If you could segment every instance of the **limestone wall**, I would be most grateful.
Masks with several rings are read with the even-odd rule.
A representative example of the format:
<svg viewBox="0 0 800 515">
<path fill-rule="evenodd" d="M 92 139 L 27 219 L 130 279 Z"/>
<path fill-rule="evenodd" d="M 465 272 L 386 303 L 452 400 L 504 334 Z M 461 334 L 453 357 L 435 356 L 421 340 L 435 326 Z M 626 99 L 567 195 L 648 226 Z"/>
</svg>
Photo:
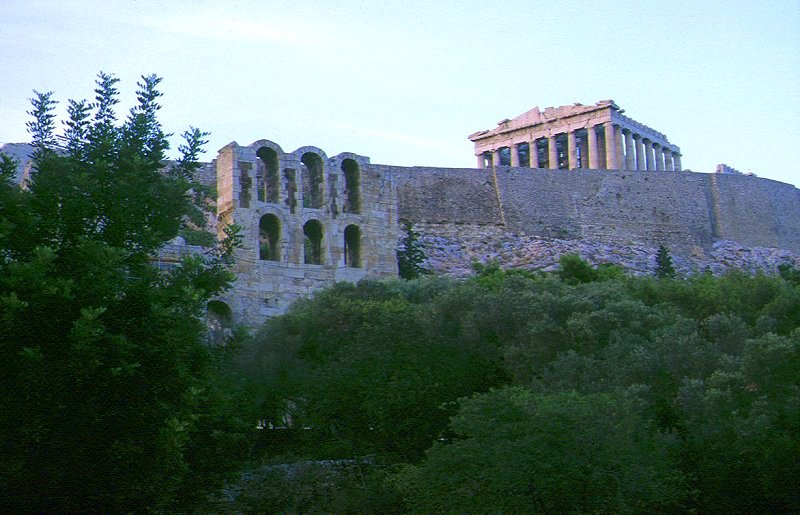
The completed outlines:
<svg viewBox="0 0 800 515">
<path fill-rule="evenodd" d="M 398 212 L 400 218 L 414 221 L 489 224 L 496 224 L 501 222 L 497 195 L 493 185 L 492 173 L 490 169 L 453 169 L 418 167 L 396 167 L 381 165 L 373 165 L 377 170 L 394 176 L 397 182 Z"/>
<path fill-rule="evenodd" d="M 331 286 L 334 282 L 397 276 L 396 251 L 398 225 L 396 188 L 392 176 L 370 167 L 368 158 L 348 153 L 329 158 L 317 147 L 302 147 L 292 152 L 284 152 L 276 143 L 260 140 L 246 147 L 232 143 L 221 150 L 216 161 L 220 225 L 235 223 L 242 227 L 243 240 L 233 272 L 238 276 L 233 288 L 219 299 L 230 305 L 236 322 L 256 327 L 271 316 L 284 312 L 295 300 L 312 296 L 315 291 Z M 274 234 L 273 241 L 266 237 L 264 220 L 269 220 Z M 319 232 L 319 238 L 308 238 L 305 229 L 313 225 Z M 358 238 L 347 240 L 347 230 L 357 229 Z"/>
<path fill-rule="evenodd" d="M 717 223 L 718 239 L 732 240 L 744 244 L 789 249 L 800 252 L 800 190 L 782 182 L 745 175 L 708 174 L 710 197 L 715 203 L 711 208 L 718 216 Z"/>
<path fill-rule="evenodd" d="M 800 190 L 791 185 L 753 177 L 683 172 L 661 172 L 594 170 L 571 171 L 500 167 L 495 171 L 428 168 L 393 168 L 398 183 L 399 217 L 414 223 L 498 224 L 506 231 L 525 236 L 593 241 L 619 245 L 642 245 L 652 247 L 664 242 L 679 254 L 687 255 L 700 249 L 710 251 L 715 241 L 732 240 L 749 247 L 774 247 L 800 252 Z"/>
</svg>

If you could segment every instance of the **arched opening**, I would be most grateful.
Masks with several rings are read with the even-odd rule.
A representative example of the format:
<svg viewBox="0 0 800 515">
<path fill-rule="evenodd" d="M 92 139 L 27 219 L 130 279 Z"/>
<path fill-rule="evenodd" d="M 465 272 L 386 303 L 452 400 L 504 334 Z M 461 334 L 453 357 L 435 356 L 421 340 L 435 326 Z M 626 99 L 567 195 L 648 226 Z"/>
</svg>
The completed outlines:
<svg viewBox="0 0 800 515">
<path fill-rule="evenodd" d="M 259 260 L 280 261 L 280 231 L 281 233 L 280 221 L 276 215 L 272 214 L 267 214 L 262 216 L 259 225 Z"/>
<path fill-rule="evenodd" d="M 303 226 L 304 238 L 304 264 L 322 264 L 322 250 L 323 228 L 322 224 L 317 220 L 310 220 Z"/>
<path fill-rule="evenodd" d="M 346 198 L 343 211 L 357 214 L 361 212 L 360 185 L 360 172 L 358 164 L 354 159 L 345 159 L 342 163 L 341 168 L 344 174 L 345 180 L 345 188 Z"/>
<path fill-rule="evenodd" d="M 344 235 L 344 246 L 345 250 L 344 254 L 345 260 L 346 267 L 361 268 L 361 232 L 358 226 L 350 225 L 345 228 Z"/>
<path fill-rule="evenodd" d="M 263 202 L 276 203 L 279 201 L 279 167 L 278 154 L 274 149 L 267 147 L 262 147 L 256 152 L 259 159 L 257 175 L 258 179 L 258 200 Z"/>
<path fill-rule="evenodd" d="M 302 173 L 303 191 L 303 208 L 322 208 L 323 202 L 322 194 L 324 169 L 322 158 L 316 153 L 308 152 L 302 155 L 301 161 L 303 165 Z"/>
<path fill-rule="evenodd" d="M 219 346 L 224 345 L 233 325 L 233 317 L 231 308 L 225 302 L 217 300 L 212 300 L 207 303 L 206 318 L 209 342 L 213 345 Z"/>
</svg>

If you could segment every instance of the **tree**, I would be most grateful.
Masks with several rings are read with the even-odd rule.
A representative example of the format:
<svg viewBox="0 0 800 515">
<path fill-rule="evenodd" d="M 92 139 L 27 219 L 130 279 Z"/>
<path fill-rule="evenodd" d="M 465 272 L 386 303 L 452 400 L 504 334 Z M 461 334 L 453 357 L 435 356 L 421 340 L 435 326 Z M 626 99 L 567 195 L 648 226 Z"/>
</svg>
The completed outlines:
<svg viewBox="0 0 800 515">
<path fill-rule="evenodd" d="M 326 457 L 354 457 L 377 452 L 394 460 L 418 460 L 422 452 L 445 430 L 455 399 L 499 384 L 506 378 L 500 369 L 499 357 L 493 345 L 468 342 L 447 333 L 438 319 L 426 316 L 432 309 L 426 289 L 432 289 L 428 281 L 379 283 L 363 281 L 356 285 L 342 283 L 315 296 L 313 300 L 297 304 L 285 315 L 270 320 L 252 342 L 251 353 L 244 359 L 249 363 L 261 363 L 252 374 L 255 379 L 271 386 L 271 393 L 263 394 L 272 410 L 282 405 L 296 424 L 310 429 L 302 433 L 314 435 L 313 448 Z M 265 411 L 264 419 L 271 416 L 279 425 L 281 417 Z"/>
<path fill-rule="evenodd" d="M 419 242 L 419 234 L 415 232 L 411 223 L 406 221 L 403 225 L 405 234 L 397 251 L 398 271 L 400 277 L 406 279 L 413 279 L 428 272 L 423 265 L 426 258 L 423 250 Z"/>
<path fill-rule="evenodd" d="M 187 193 L 205 133 L 193 128 L 185 132 L 181 159 L 170 169 L 163 168 L 168 142 L 157 118 L 160 77 L 146 75 L 138 85 L 138 102 L 121 124 L 116 116 L 118 78 L 100 73 L 94 103 L 70 101 L 65 135 L 55 137 L 52 93 L 37 93 L 32 100 L 34 121 L 29 126 L 35 148 L 33 156 L 35 171 L 27 191 L 4 180 L 0 189 L 0 344 L 0 501 L 6 508 L 24 511 L 134 511 L 164 509 L 177 500 L 185 501 L 218 482 L 225 469 L 215 470 L 196 446 L 202 441 L 207 454 L 230 452 L 230 464 L 245 447 L 244 430 L 236 417 L 223 415 L 222 393 L 214 379 L 214 354 L 203 342 L 205 327 L 200 317 L 208 299 L 227 288 L 233 276 L 228 272 L 235 238 L 223 242 L 208 256 L 188 258 L 171 272 L 160 272 L 149 261 L 163 244 L 175 236 L 192 208 Z M 8 160 L 2 159 L 3 176 L 7 176 Z"/>
<path fill-rule="evenodd" d="M 674 278 L 676 274 L 672 261 L 669 248 L 662 244 L 659 245 L 656 257 L 656 265 L 655 276 L 659 278 Z"/>
<path fill-rule="evenodd" d="M 549 395 L 536 395 L 520 387 L 496 390 L 461 400 L 459 412 L 450 420 L 456 437 L 452 443 L 436 442 L 428 452 L 426 460 L 417 466 L 408 466 L 397 475 L 396 482 L 409 500 L 411 511 L 432 512 L 610 513 L 657 512 L 679 510 L 687 496 L 686 480 L 669 461 L 670 440 L 648 432 L 632 403 L 618 396 L 604 393 L 581 395 L 574 392 Z"/>
<path fill-rule="evenodd" d="M 565 254 L 560 257 L 559 262 L 560 267 L 557 274 L 561 279 L 571 284 L 584 283 L 595 281 L 599 278 L 598 271 L 592 267 L 589 263 L 584 260 L 577 254 Z"/>
</svg>

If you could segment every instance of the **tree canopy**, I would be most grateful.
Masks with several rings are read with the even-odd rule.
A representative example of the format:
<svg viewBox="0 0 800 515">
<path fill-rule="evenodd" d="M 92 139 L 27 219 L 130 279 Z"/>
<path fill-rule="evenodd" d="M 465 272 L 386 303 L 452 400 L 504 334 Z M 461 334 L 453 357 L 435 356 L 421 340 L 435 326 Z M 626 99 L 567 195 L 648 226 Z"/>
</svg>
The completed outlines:
<svg viewBox="0 0 800 515">
<path fill-rule="evenodd" d="M 117 118 L 118 78 L 100 73 L 93 102 L 69 100 L 63 135 L 56 135 L 53 93 L 36 93 L 30 110 L 34 173 L 22 189 L 10 181 L 14 163 L 3 158 L 0 195 L 0 381 L 0 501 L 6 508 L 27 511 L 131 511 L 163 509 L 217 483 L 230 469 L 212 456 L 228 449 L 233 464 L 246 443 L 245 432 L 236 417 L 224 417 L 223 395 L 215 378 L 215 353 L 204 344 L 203 310 L 208 299 L 226 289 L 233 278 L 229 271 L 233 239 L 219 245 L 212 254 L 188 258 L 169 272 L 159 270 L 150 262 L 163 244 L 176 236 L 193 209 L 189 193 L 205 133 L 193 128 L 186 130 L 176 165 L 164 167 L 168 140 L 157 118 L 160 78 L 150 74 L 138 82 L 137 103 L 122 122 Z"/>
<path fill-rule="evenodd" d="M 336 286 L 267 323 L 240 358 L 261 403 L 261 416 L 284 428 L 261 433 L 265 450 L 276 459 L 371 459 L 362 488 L 349 475 L 341 485 L 356 499 L 394 499 L 393 511 L 536 512 L 788 512 L 800 510 L 800 500 L 791 481 L 800 475 L 797 441 L 800 428 L 800 288 L 783 277 L 732 272 L 722 277 L 703 275 L 680 279 L 624 276 L 614 269 L 594 269 L 572 255 L 561 273 L 541 274 L 483 266 L 474 277 L 460 282 L 437 277 Z M 390 510 L 376 501 L 376 505 L 336 507 L 336 511 Z M 318 503 L 309 509 L 329 511 L 334 506 Z"/>
</svg>

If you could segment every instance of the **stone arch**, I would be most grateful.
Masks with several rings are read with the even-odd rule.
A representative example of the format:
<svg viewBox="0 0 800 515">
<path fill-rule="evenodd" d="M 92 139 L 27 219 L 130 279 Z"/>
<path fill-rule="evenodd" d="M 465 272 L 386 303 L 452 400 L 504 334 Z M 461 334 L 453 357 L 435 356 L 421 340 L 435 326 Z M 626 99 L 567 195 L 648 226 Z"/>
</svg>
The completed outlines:
<svg viewBox="0 0 800 515">
<path fill-rule="evenodd" d="M 361 268 L 361 231 L 359 227 L 355 225 L 348 225 L 344 231 L 344 257 L 346 266 L 352 268 Z"/>
<path fill-rule="evenodd" d="M 258 185 L 258 200 L 263 202 L 274 203 L 279 203 L 280 166 L 277 151 L 269 146 L 261 146 L 256 153 L 259 159 L 257 173 Z"/>
<path fill-rule="evenodd" d="M 232 310 L 228 304 L 219 300 L 212 300 L 207 303 L 206 310 L 206 320 L 208 331 L 208 338 L 211 344 L 219 346 L 224 345 L 233 325 L 233 314 Z"/>
<path fill-rule="evenodd" d="M 269 213 L 262 216 L 259 223 L 259 260 L 277 261 L 281 261 L 281 251 L 280 247 L 281 235 L 281 224 L 279 218 L 274 214 Z"/>
<path fill-rule="evenodd" d="M 343 209 L 344 212 L 359 214 L 361 211 L 360 173 L 359 164 L 354 159 L 347 158 L 342 161 L 341 167 L 345 180 L 345 203 Z"/>
<path fill-rule="evenodd" d="M 322 254 L 324 229 L 322 224 L 319 220 L 311 219 L 305 223 L 303 227 L 304 239 L 304 264 L 322 264 Z"/>
<path fill-rule="evenodd" d="M 321 156 L 317 153 L 308 151 L 302 154 L 301 158 L 302 168 L 303 208 L 310 208 L 319 209 L 323 207 L 324 162 Z"/>
</svg>

